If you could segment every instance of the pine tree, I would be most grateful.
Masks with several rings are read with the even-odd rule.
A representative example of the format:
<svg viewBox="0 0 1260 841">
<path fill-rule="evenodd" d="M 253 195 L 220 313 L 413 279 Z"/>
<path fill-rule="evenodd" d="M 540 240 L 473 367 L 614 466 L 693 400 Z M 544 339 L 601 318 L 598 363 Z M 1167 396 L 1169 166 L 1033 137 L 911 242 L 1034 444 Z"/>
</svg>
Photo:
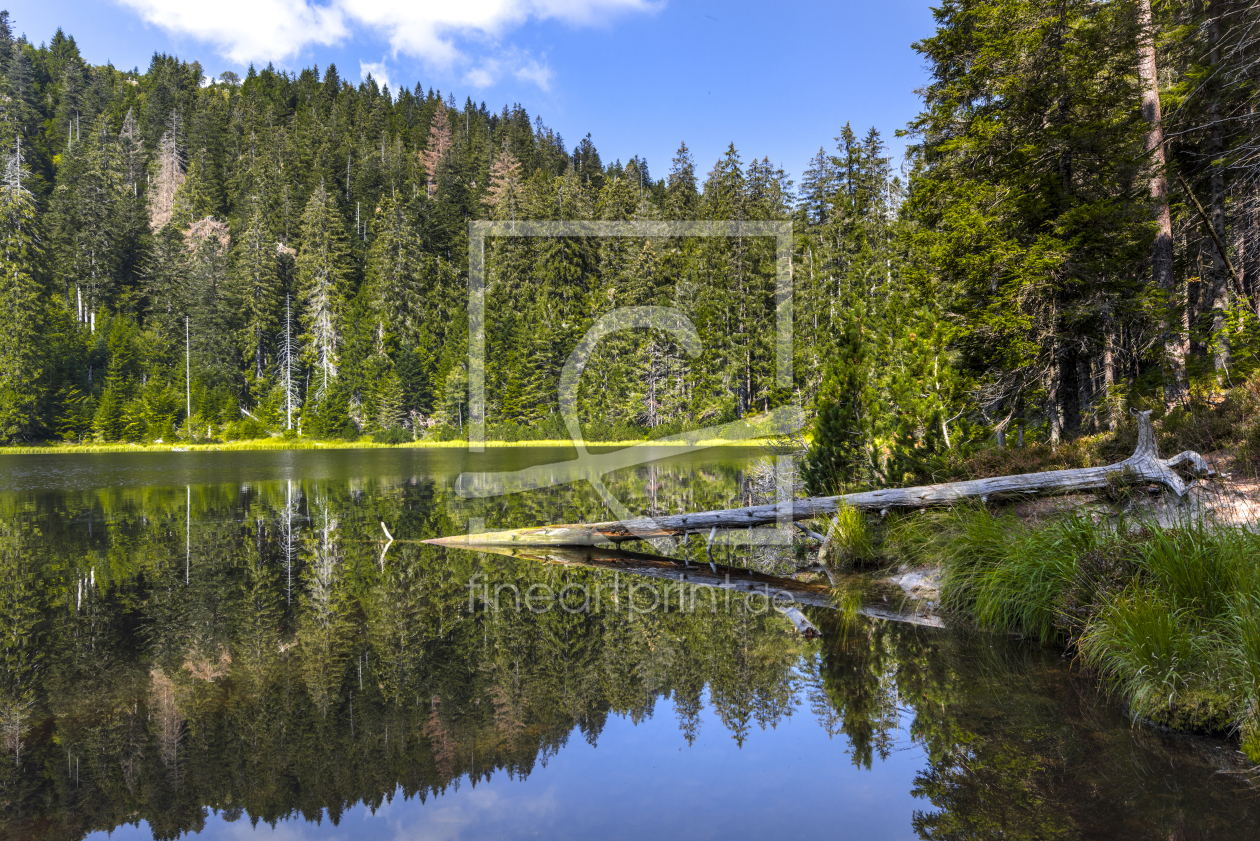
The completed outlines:
<svg viewBox="0 0 1260 841">
<path fill-rule="evenodd" d="M 279 336 L 277 350 L 277 377 L 282 389 L 282 399 L 286 430 L 292 430 L 295 415 L 301 408 L 300 393 L 297 378 L 300 350 L 293 332 L 293 322 L 290 297 L 286 295 L 283 331 Z"/>
<path fill-rule="evenodd" d="M 449 123 L 446 105 L 439 99 L 433 115 L 425 148 L 418 157 L 425 173 L 427 195 L 432 198 L 437 189 L 439 169 L 445 161 L 452 144 L 452 131 Z"/>
<path fill-rule="evenodd" d="M 368 252 L 366 269 L 367 281 L 372 291 L 372 309 L 374 317 L 388 328 L 389 333 L 401 343 L 414 346 L 424 329 L 440 330 L 435 313 L 436 295 L 440 292 L 437 259 L 425 253 L 422 241 L 405 203 L 392 196 L 385 198 L 377 216 L 378 233 Z"/>
<path fill-rule="evenodd" d="M 306 322 L 304 336 L 306 362 L 314 367 L 319 378 L 318 390 L 321 394 L 328 389 L 338 370 L 338 355 L 349 280 L 349 249 L 343 223 L 332 197 L 321 183 L 307 204 L 301 223 L 302 242 L 297 258 L 299 292 Z"/>
<path fill-rule="evenodd" d="M 190 163 L 173 198 L 169 223 L 182 230 L 186 230 L 195 222 L 212 216 L 215 202 L 212 197 L 211 174 L 207 173 L 203 161 L 195 159 Z"/>
<path fill-rule="evenodd" d="M 146 166 L 146 154 L 132 108 L 128 108 L 119 135 L 118 142 L 125 188 L 131 192 L 133 196 L 139 196 L 140 184 L 144 177 Z"/>
<path fill-rule="evenodd" d="M 492 163 L 490 170 L 489 184 L 483 202 L 491 211 L 496 219 L 515 219 L 519 210 L 521 186 L 521 164 L 513 153 L 510 140 L 505 138 L 502 146 Z"/>
<path fill-rule="evenodd" d="M 800 193 L 800 207 L 810 225 L 821 225 L 828 221 L 831 201 L 837 176 L 832 163 L 833 158 L 821 146 L 818 152 L 810 161 L 808 167 L 802 177 Z"/>
<path fill-rule="evenodd" d="M 41 298 L 41 277 L 44 256 L 34 196 L 22 185 L 23 171 L 20 145 L 15 144 L 14 153 L 7 159 L 3 182 L 0 186 L 0 442 L 35 432 L 44 361 L 41 354 L 44 304 Z"/>
<path fill-rule="evenodd" d="M 875 401 L 868 347 L 869 339 L 864 325 L 865 307 L 858 305 L 845 314 L 841 333 L 837 336 L 818 397 L 819 408 L 804 471 L 806 486 L 812 494 L 833 493 L 875 480 L 872 426 L 872 405 Z"/>
<path fill-rule="evenodd" d="M 93 121 L 66 160 L 64 177 L 60 179 L 53 198 L 54 233 L 59 267 L 68 295 L 76 297 L 81 293 L 85 316 L 98 312 L 114 304 L 124 243 L 129 232 L 124 227 L 119 205 L 124 189 L 122 166 L 117 140 L 110 131 L 106 117 L 102 116 Z"/>
<path fill-rule="evenodd" d="M 378 428 L 384 431 L 388 431 L 402 428 L 405 422 L 404 397 L 399 377 L 394 371 L 389 371 L 381 385 L 379 399 L 379 407 L 375 421 Z"/>
<path fill-rule="evenodd" d="M 150 226 L 155 233 L 170 223 L 175 207 L 176 196 L 185 178 L 185 159 L 183 150 L 182 123 L 179 113 L 175 111 L 171 115 L 166 131 L 162 134 L 153 164 L 154 169 L 147 193 L 149 204 Z"/>
<path fill-rule="evenodd" d="M 234 261 L 234 277 L 237 287 L 236 294 L 243 305 L 244 330 L 241 337 L 246 358 L 253 360 L 255 378 L 261 379 L 264 371 L 264 355 L 266 339 L 276 329 L 281 291 L 277 262 L 276 242 L 267 228 L 262 201 L 255 198 L 249 221 L 237 245 Z"/>
<path fill-rule="evenodd" d="M 699 199 L 696 180 L 694 159 L 685 142 L 680 144 L 679 148 L 675 154 L 667 180 L 666 212 L 669 218 L 684 220 L 692 218 Z"/>
<path fill-rule="evenodd" d="M 92 429 L 97 442 L 113 442 L 123 440 L 127 430 L 125 411 L 125 399 L 121 391 L 122 386 L 114 382 L 109 382 L 103 391 L 92 421 Z"/>
<path fill-rule="evenodd" d="M 1094 373 L 1104 356 L 1108 339 L 1147 333 L 1153 300 L 1141 270 L 1149 261 L 1152 232 L 1142 179 L 1146 127 L 1137 108 L 1137 28 L 1134 5 L 1074 0 L 1058 4 L 950 2 L 936 10 L 937 34 L 914 45 L 929 60 L 934 81 L 925 89 L 925 110 L 911 126 L 920 139 L 907 213 L 922 227 L 915 246 L 948 297 L 945 306 L 957 315 L 955 341 L 963 366 L 979 379 L 981 409 L 991 416 L 1004 417 L 1017 405 L 1044 424 L 1051 441 L 1079 431 L 1093 417 Z"/>
</svg>

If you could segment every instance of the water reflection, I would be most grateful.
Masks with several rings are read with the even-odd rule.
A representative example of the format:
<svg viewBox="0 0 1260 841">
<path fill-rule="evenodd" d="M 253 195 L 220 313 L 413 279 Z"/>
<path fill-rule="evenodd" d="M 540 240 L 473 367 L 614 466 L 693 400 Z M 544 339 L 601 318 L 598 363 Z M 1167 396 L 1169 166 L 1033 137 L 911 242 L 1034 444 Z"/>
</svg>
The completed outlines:
<svg viewBox="0 0 1260 841">
<path fill-rule="evenodd" d="M 320 480 L 27 491 L 0 496 L 0 611 L 4 625 L 0 698 L 5 754 L 0 760 L 0 838 L 71 838 L 143 820 L 157 838 L 173 838 L 220 821 L 205 809 L 261 820 L 333 820 L 393 798 L 445 799 L 462 783 L 529 778 L 578 739 L 595 746 L 613 722 L 674 721 L 652 738 L 682 748 L 720 735 L 746 757 L 805 725 L 836 747 L 799 768 L 744 768 L 744 777 L 771 782 L 780 774 L 824 776 L 841 764 L 877 786 L 910 746 L 917 765 L 913 780 L 853 808 L 892 837 L 950 838 L 1245 838 L 1257 824 L 1257 803 L 1215 770 L 1232 767 L 1225 746 L 1132 728 L 1120 713 L 1072 677 L 1061 658 L 1024 644 L 806 609 L 824 638 L 804 641 L 781 616 L 734 602 L 720 610 L 648 609 L 650 604 L 677 605 L 685 582 L 644 579 L 630 592 L 613 572 L 441 549 L 412 541 L 460 531 L 473 516 L 507 527 L 600 516 L 597 500 L 561 490 L 497 500 L 463 500 L 453 488 L 459 463 L 380 480 L 354 470 Z M 746 461 L 726 460 L 648 466 L 613 478 L 622 497 L 646 505 L 720 505 L 748 494 Z M 490 587 L 581 586 L 599 594 L 589 611 L 469 610 L 471 581 Z M 690 808 L 701 814 L 758 809 L 756 792 L 730 794 L 716 778 Z M 618 780 L 608 780 L 606 810 L 635 795 Z M 880 804 L 910 793 L 918 809 L 887 813 Z M 382 521 L 398 539 L 383 557 Z M 806 800 L 794 808 L 821 815 L 828 806 Z"/>
</svg>

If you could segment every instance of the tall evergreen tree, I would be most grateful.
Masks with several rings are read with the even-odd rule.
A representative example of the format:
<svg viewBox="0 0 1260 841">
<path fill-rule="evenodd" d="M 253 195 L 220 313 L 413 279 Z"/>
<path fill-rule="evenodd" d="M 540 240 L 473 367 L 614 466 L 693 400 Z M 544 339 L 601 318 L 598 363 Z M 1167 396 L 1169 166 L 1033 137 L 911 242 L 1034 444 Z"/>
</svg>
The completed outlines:
<svg viewBox="0 0 1260 841">
<path fill-rule="evenodd" d="M 304 359 L 313 367 L 318 378 L 317 389 L 321 394 L 328 389 L 338 370 L 338 355 L 350 279 L 349 248 L 344 224 L 332 196 L 322 182 L 311 196 L 301 219 L 301 245 L 297 254 L 298 285 L 305 321 L 304 339 L 305 347 Z"/>
<path fill-rule="evenodd" d="M 256 199 L 246 227 L 235 249 L 234 276 L 237 287 L 236 294 L 242 303 L 244 324 L 242 343 L 246 358 L 252 360 L 254 377 L 261 380 L 264 373 L 266 344 L 279 322 L 281 296 L 282 292 L 278 268 L 277 244 L 267 227 L 262 200 Z"/>
<path fill-rule="evenodd" d="M 23 169 L 20 148 L 16 145 L 7 159 L 3 182 L 0 186 L 0 440 L 5 442 L 36 432 L 39 420 L 37 416 L 44 363 L 41 352 L 45 302 L 41 300 L 44 247 L 40 233 L 35 198 L 22 184 Z"/>
</svg>

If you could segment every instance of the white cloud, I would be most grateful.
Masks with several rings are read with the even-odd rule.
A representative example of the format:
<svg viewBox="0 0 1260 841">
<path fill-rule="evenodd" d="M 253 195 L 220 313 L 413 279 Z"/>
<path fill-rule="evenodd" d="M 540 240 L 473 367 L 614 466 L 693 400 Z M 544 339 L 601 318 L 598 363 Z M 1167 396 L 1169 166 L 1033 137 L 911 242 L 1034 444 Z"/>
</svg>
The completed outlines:
<svg viewBox="0 0 1260 841">
<path fill-rule="evenodd" d="M 494 84 L 502 75 L 502 65 L 498 60 L 490 59 L 467 71 L 462 79 L 465 83 L 479 89 L 488 87 Z"/>
<path fill-rule="evenodd" d="M 530 20 L 556 20 L 579 26 L 605 25 L 622 13 L 653 12 L 660 8 L 660 0 L 325 0 L 220 0 L 211 4 L 189 0 L 117 0 L 138 13 L 143 19 L 173 34 L 192 37 L 212 43 L 221 54 L 237 63 L 279 61 L 294 56 L 309 46 L 337 44 L 354 35 L 354 28 L 365 27 L 387 40 L 396 56 L 402 53 L 443 69 L 473 65 L 466 77 L 488 85 L 507 72 L 547 89 L 552 73 L 544 64 L 500 50 L 498 42 L 508 31 Z M 477 61 L 456 43 L 474 41 L 498 57 Z"/>
<path fill-rule="evenodd" d="M 544 64 L 540 64 L 536 61 L 531 60 L 514 70 L 514 74 L 518 80 L 532 82 L 545 92 L 550 89 L 550 81 L 553 75 L 552 71 Z"/>
<path fill-rule="evenodd" d="M 307 46 L 336 44 L 349 34 L 342 10 L 336 6 L 312 4 L 304 0 L 222 0 L 212 3 L 183 0 L 118 0 L 124 5 L 133 9 L 145 20 L 175 35 L 191 36 L 209 42 L 224 56 L 237 63 L 279 61 L 294 55 Z"/>
<path fill-rule="evenodd" d="M 388 86 L 391 96 L 397 96 L 397 90 L 392 82 L 390 78 L 388 69 L 384 62 L 365 62 L 360 59 L 360 68 L 361 80 L 366 81 L 367 76 L 370 74 L 379 86 Z"/>
<path fill-rule="evenodd" d="M 647 0 L 459 0 L 338 0 L 347 17 L 379 31 L 388 40 L 395 52 L 416 56 L 440 66 L 450 66 L 464 57 L 454 43 L 457 36 L 496 40 L 508 30 L 532 19 L 555 19 L 578 25 L 591 25 L 608 22 L 618 13 L 651 11 L 658 7 Z"/>
<path fill-rule="evenodd" d="M 463 82 L 477 88 L 485 88 L 494 84 L 506 75 L 511 75 L 521 81 L 533 83 L 544 91 L 550 90 L 550 83 L 554 74 L 546 64 L 545 59 L 541 62 L 531 56 L 528 52 L 512 49 L 500 51 L 495 55 L 481 59 L 464 73 Z"/>
</svg>

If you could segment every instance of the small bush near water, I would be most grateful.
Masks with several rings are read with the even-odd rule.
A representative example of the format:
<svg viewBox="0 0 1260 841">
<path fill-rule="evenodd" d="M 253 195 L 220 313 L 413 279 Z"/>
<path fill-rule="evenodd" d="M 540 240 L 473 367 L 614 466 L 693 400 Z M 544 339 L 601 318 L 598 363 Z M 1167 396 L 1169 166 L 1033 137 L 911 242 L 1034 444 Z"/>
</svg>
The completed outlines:
<svg viewBox="0 0 1260 841">
<path fill-rule="evenodd" d="M 892 527 L 889 540 L 902 554 L 942 566 L 941 604 L 987 629 L 1020 632 L 1045 642 L 1060 641 L 1077 651 L 1081 663 L 1099 673 L 1127 701 L 1134 716 L 1179 729 L 1203 732 L 1238 731 L 1248 757 L 1260 762 L 1260 536 L 1243 528 L 1209 527 L 1196 523 L 1167 529 L 1126 521 L 1097 521 L 1079 514 L 1036 527 L 985 510 L 962 509 L 908 517 Z"/>
</svg>

